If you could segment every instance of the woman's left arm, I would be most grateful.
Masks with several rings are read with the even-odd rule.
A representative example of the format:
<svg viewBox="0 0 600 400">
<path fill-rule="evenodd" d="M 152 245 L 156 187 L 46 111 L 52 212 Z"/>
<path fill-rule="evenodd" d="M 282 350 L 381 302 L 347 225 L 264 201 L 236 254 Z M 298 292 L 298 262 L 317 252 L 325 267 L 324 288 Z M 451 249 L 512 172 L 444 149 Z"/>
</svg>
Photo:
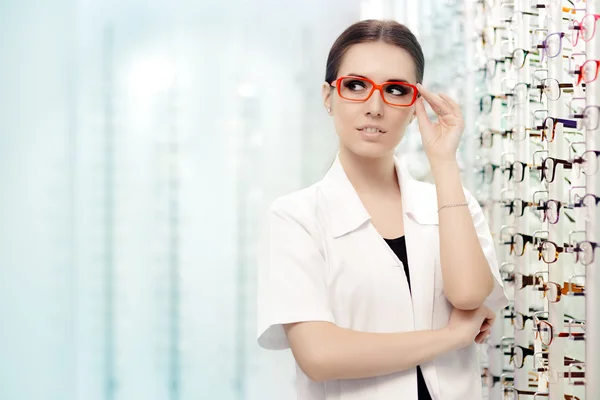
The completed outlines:
<svg viewBox="0 0 600 400">
<path fill-rule="evenodd" d="M 445 295 L 454 307 L 466 310 L 475 309 L 481 306 L 494 289 L 494 277 L 487 259 L 482 248 L 469 206 L 445 207 L 439 211 L 440 257 Z M 417 116 L 424 149 L 430 162 L 437 192 L 438 208 L 447 205 L 461 203 L 467 201 L 461 181 L 456 153 L 464 128 L 464 120 L 459 105 L 446 95 L 433 93 L 418 84 L 418 89 L 421 96 L 415 104 L 415 112 Z M 438 116 L 438 122 L 431 122 L 427 116 L 423 100 L 427 102 Z"/>
<path fill-rule="evenodd" d="M 444 286 L 444 294 L 454 307 L 466 310 L 475 309 L 482 305 L 494 288 L 494 278 L 491 272 L 489 264 L 481 246 L 470 210 L 469 206 L 445 207 L 438 212 L 439 226 L 440 259 Z M 437 193 L 438 207 L 467 202 L 461 181 L 458 164 L 454 162 L 438 162 L 432 161 L 431 165 Z"/>
</svg>

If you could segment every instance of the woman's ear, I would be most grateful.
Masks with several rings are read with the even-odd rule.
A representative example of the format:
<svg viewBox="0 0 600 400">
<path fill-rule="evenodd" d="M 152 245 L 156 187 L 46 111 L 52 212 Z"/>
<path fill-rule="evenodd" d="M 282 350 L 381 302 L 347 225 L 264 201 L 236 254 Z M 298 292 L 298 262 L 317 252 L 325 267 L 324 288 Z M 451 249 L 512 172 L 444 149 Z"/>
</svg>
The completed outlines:
<svg viewBox="0 0 600 400">
<path fill-rule="evenodd" d="M 329 115 L 330 113 L 331 115 L 331 100 L 332 100 L 331 96 L 332 90 L 331 91 L 331 86 L 328 82 L 324 82 L 322 86 L 322 93 L 324 105 Z"/>
</svg>

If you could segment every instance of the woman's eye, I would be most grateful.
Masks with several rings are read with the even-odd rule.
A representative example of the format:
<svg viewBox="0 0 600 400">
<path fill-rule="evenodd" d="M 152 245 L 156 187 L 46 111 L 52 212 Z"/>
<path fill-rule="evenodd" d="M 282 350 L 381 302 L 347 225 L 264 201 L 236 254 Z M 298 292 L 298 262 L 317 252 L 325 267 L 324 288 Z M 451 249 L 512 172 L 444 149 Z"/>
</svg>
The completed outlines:
<svg viewBox="0 0 600 400">
<path fill-rule="evenodd" d="M 365 83 L 361 81 L 357 80 L 353 80 L 353 81 L 346 82 L 345 86 L 349 88 L 351 90 L 357 91 L 360 90 L 364 90 L 366 87 Z"/>
<path fill-rule="evenodd" d="M 404 86 L 400 85 L 389 85 L 385 91 L 389 93 L 396 96 L 400 96 L 405 95 L 410 93 L 410 89 Z"/>
</svg>

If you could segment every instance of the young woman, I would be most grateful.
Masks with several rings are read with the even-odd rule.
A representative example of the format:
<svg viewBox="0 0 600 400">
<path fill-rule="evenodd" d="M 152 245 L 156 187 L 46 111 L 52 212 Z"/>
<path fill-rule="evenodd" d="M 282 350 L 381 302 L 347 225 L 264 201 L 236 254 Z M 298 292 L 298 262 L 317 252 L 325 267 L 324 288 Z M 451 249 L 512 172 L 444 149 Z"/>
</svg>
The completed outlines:
<svg viewBox="0 0 600 400">
<path fill-rule="evenodd" d="M 298 400 L 384 400 L 397 399 L 478 400 L 482 398 L 480 372 L 475 343 L 481 343 L 489 333 L 496 313 L 507 305 L 490 232 L 477 201 L 462 186 L 455 154 L 465 125 L 459 106 L 448 95 L 432 93 L 422 86 L 425 59 L 417 39 L 406 27 L 393 21 L 365 20 L 350 26 L 334 43 L 328 56 L 323 94 L 324 106 L 334 122 L 340 145 L 335 162 L 322 180 L 307 188 L 276 199 L 269 210 L 262 243 L 258 280 L 258 345 L 268 349 L 291 348 L 297 367 L 296 387 Z M 413 180 L 393 152 L 415 117 L 436 185 Z M 429 121 L 425 108 L 425 100 L 437 114 L 437 122 Z"/>
</svg>

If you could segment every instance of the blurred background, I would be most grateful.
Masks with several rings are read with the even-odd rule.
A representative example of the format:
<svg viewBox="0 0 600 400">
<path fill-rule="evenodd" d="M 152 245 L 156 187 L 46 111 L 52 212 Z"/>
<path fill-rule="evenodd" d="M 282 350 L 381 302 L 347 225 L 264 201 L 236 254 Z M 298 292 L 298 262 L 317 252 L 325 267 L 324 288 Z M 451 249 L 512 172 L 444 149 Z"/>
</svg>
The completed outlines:
<svg viewBox="0 0 600 400">
<path fill-rule="evenodd" d="M 392 18 L 409 26 L 419 38 L 427 58 L 424 84 L 466 102 L 462 80 L 465 68 L 462 22 L 455 18 L 453 1 L 353 0 L 261 0 L 197 1 L 1 0 L 0 5 L 0 72 L 0 181 L 2 185 L 0 211 L 0 400 L 206 400 L 294 399 L 294 367 L 291 352 L 265 352 L 256 345 L 255 306 L 255 248 L 264 212 L 275 197 L 315 183 L 327 171 L 337 152 L 337 135 L 320 99 L 327 54 L 336 37 L 350 24 L 366 18 Z M 427 179 L 420 139 L 414 122 L 398 150 L 419 179 Z M 461 163 L 469 164 L 469 146 L 461 147 Z M 466 119 L 472 118 L 471 108 L 465 107 Z"/>
</svg>

